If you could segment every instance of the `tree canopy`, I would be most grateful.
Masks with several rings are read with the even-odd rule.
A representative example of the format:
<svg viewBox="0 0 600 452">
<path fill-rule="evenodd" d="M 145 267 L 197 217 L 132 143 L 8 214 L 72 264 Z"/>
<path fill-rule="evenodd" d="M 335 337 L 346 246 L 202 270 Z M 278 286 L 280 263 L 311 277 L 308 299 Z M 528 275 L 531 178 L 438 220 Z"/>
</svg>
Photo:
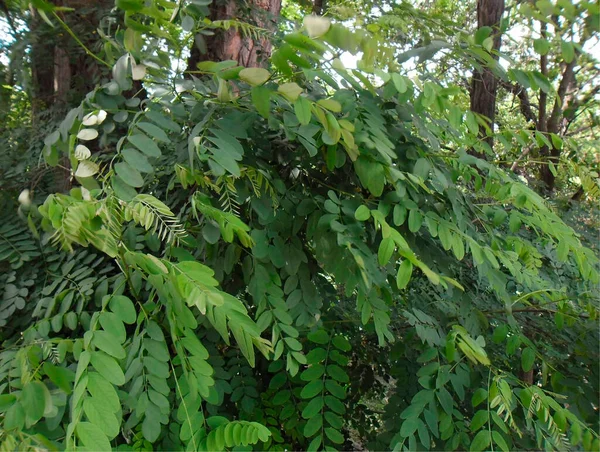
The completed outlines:
<svg viewBox="0 0 600 452">
<path fill-rule="evenodd" d="M 0 443 L 2 450 L 527 450 L 598 450 L 600 397 L 598 213 L 598 63 L 599 5 L 588 1 L 499 2 L 495 0 L 418 2 L 231 0 L 148 0 L 3 2 L 5 24 L 0 71 L 6 82 L 1 88 L 0 227 Z"/>
</svg>

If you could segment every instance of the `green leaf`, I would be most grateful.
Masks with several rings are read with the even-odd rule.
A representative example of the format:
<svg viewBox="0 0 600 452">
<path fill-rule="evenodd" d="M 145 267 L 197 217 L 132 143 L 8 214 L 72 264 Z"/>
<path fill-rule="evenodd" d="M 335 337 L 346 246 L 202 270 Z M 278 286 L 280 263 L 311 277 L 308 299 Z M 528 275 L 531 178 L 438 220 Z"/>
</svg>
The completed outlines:
<svg viewBox="0 0 600 452">
<path fill-rule="evenodd" d="M 346 352 L 350 351 L 352 347 L 350 343 L 344 336 L 340 335 L 336 335 L 332 340 L 333 345 L 337 348 L 341 350 Z"/>
<path fill-rule="evenodd" d="M 369 219 L 371 215 L 368 207 L 364 205 L 361 205 L 356 209 L 355 214 L 355 218 L 359 221 L 365 221 Z"/>
<path fill-rule="evenodd" d="M 391 79 L 393 84 L 397 91 L 401 94 L 405 93 L 408 89 L 408 85 L 406 81 L 406 78 L 397 73 L 392 73 L 391 75 Z"/>
<path fill-rule="evenodd" d="M 322 409 L 324 405 L 323 397 L 316 397 L 310 401 L 306 406 L 302 412 L 302 416 L 304 419 L 308 419 L 312 418 L 318 414 Z"/>
<path fill-rule="evenodd" d="M 400 290 L 404 289 L 408 284 L 410 280 L 413 270 L 413 264 L 408 259 L 404 259 L 398 269 L 396 280 L 397 288 Z"/>
<path fill-rule="evenodd" d="M 508 445 L 502 436 L 497 430 L 493 430 L 492 433 L 492 437 L 494 441 L 494 442 L 503 452 L 507 452 L 511 449 L 508 446 Z"/>
<path fill-rule="evenodd" d="M 321 377 L 325 372 L 325 367 L 320 364 L 313 364 L 301 373 L 300 379 L 304 381 L 311 381 Z"/>
<path fill-rule="evenodd" d="M 323 381 L 320 379 L 309 382 L 302 390 L 300 396 L 305 399 L 312 398 L 323 391 Z"/>
<path fill-rule="evenodd" d="M 491 27 L 487 26 L 482 26 L 477 29 L 477 30 L 474 37 L 474 41 L 476 45 L 482 45 L 485 40 L 491 35 L 492 31 L 493 31 Z"/>
<path fill-rule="evenodd" d="M 563 58 L 566 63 L 570 63 L 574 60 L 575 56 L 575 48 L 572 42 L 568 42 L 563 40 L 561 40 L 561 50 L 562 56 Z"/>
<path fill-rule="evenodd" d="M 109 302 L 109 306 L 112 311 L 125 323 L 129 324 L 133 324 L 136 320 L 137 314 L 135 307 L 133 303 L 128 297 L 121 295 L 113 295 Z"/>
<path fill-rule="evenodd" d="M 546 55 L 548 52 L 550 48 L 550 43 L 545 39 L 541 38 L 539 39 L 535 39 L 534 42 L 534 49 L 538 54 L 542 55 Z"/>
<path fill-rule="evenodd" d="M 83 409 L 87 418 L 94 426 L 99 427 L 106 436 L 111 439 L 119 435 L 120 425 L 119 421 L 115 415 L 110 409 L 106 402 L 103 402 L 101 398 L 89 397 L 83 401 Z"/>
<path fill-rule="evenodd" d="M 474 415 L 471 421 L 470 428 L 472 432 L 475 432 L 485 425 L 488 421 L 488 414 L 487 410 L 480 410 Z"/>
<path fill-rule="evenodd" d="M 423 218 L 421 212 L 417 209 L 413 209 L 409 211 L 408 218 L 408 227 L 411 232 L 416 233 L 421 227 L 423 220 Z"/>
<path fill-rule="evenodd" d="M 311 110 L 312 104 L 307 98 L 303 97 L 299 97 L 294 103 L 294 111 L 297 118 L 301 125 L 305 125 L 309 124 L 312 116 Z"/>
<path fill-rule="evenodd" d="M 471 401 L 472 405 L 474 408 L 476 407 L 484 401 L 487 400 L 488 396 L 487 390 L 483 388 L 478 388 L 475 392 L 472 397 Z"/>
<path fill-rule="evenodd" d="M 263 85 L 271 76 L 270 72 L 263 68 L 243 68 L 239 73 L 239 78 L 252 86 Z"/>
<path fill-rule="evenodd" d="M 311 437 L 320 430 L 323 424 L 323 417 L 319 414 L 309 419 L 305 425 L 303 433 L 307 437 Z"/>
<path fill-rule="evenodd" d="M 533 367 L 533 366 L 535 359 L 535 351 L 528 347 L 522 351 L 521 358 L 521 366 L 523 371 L 526 372 L 530 371 Z"/>
<path fill-rule="evenodd" d="M 260 115 L 265 118 L 268 118 L 270 113 L 270 100 L 271 92 L 268 88 L 261 86 L 257 86 L 252 89 L 251 94 L 253 104 Z"/>
<path fill-rule="evenodd" d="M 334 364 L 332 365 L 328 365 L 327 368 L 327 375 L 338 381 L 343 383 L 347 383 L 349 382 L 349 378 L 347 373 L 340 367 Z"/>
<path fill-rule="evenodd" d="M 43 367 L 44 371 L 48 376 L 53 383 L 68 394 L 72 392 L 75 377 L 75 373 L 71 370 L 64 367 L 53 365 L 48 362 L 46 362 Z M 0 413 L 2 410 L 0 407 Z"/>
<path fill-rule="evenodd" d="M 132 167 L 136 169 L 141 172 L 152 173 L 154 169 L 146 157 L 146 156 L 136 150 L 131 148 L 126 148 L 128 149 L 123 149 L 121 153 L 125 161 Z"/>
<path fill-rule="evenodd" d="M 325 382 L 325 387 L 330 394 L 339 399 L 345 399 L 346 395 L 346 392 L 344 388 L 336 382 L 332 380 L 328 379 Z"/>
<path fill-rule="evenodd" d="M 118 176 L 127 184 L 133 187 L 142 187 L 144 184 L 144 180 L 139 171 L 134 168 L 125 162 L 119 162 L 114 165 L 115 170 Z"/>
<path fill-rule="evenodd" d="M 418 417 L 413 417 L 404 420 L 400 428 L 400 435 L 404 437 L 407 437 L 411 435 L 415 432 L 416 432 L 420 421 Z"/>
<path fill-rule="evenodd" d="M 470 449 L 471 452 L 480 452 L 487 449 L 490 444 L 490 432 L 487 430 L 482 430 L 476 435 L 471 444 Z"/>
<path fill-rule="evenodd" d="M 112 335 L 106 331 L 100 330 L 94 332 L 92 342 L 97 348 L 118 359 L 123 359 L 126 357 L 126 353 L 124 349 L 121 345 L 116 337 Z"/>
<path fill-rule="evenodd" d="M 378 261 L 381 266 L 385 266 L 389 261 L 392 256 L 395 249 L 395 243 L 392 238 L 389 237 L 382 240 L 379 247 L 378 254 Z"/>
<path fill-rule="evenodd" d="M 125 377 L 121 368 L 115 359 L 101 351 L 96 351 L 91 353 L 90 361 L 93 367 L 108 381 L 118 386 L 125 384 Z"/>
<path fill-rule="evenodd" d="M 136 126 L 147 134 L 155 140 L 165 143 L 169 143 L 171 141 L 165 131 L 155 125 L 151 123 L 145 122 L 141 122 L 136 124 Z"/>
<path fill-rule="evenodd" d="M 89 422 L 79 422 L 76 427 L 76 431 L 77 435 L 85 447 L 87 449 L 91 451 L 111 451 L 112 449 L 111 445 L 107 437 L 99 427 Z"/>
<path fill-rule="evenodd" d="M 40 420 L 44 414 L 46 407 L 46 394 L 48 391 L 46 387 L 42 382 L 36 381 L 32 381 L 24 386 L 19 399 L 20 402 L 23 406 L 28 419 L 33 423 L 34 423 Z"/>
<path fill-rule="evenodd" d="M 16 396 L 13 394 L 3 394 L 1 395 L 0 396 L 0 413 L 3 413 L 7 411 L 14 404 L 16 400 Z"/>
<path fill-rule="evenodd" d="M 332 428 L 329 427 L 324 429 L 326 436 L 333 442 L 337 444 L 342 444 L 344 441 L 344 437 L 341 433 L 336 430 Z"/>
<path fill-rule="evenodd" d="M 316 331 L 315 331 L 308 334 L 308 339 L 312 342 L 319 344 L 327 344 L 329 341 L 329 336 L 325 330 L 321 329 Z"/>
<path fill-rule="evenodd" d="M 159 148 L 153 140 L 144 134 L 135 134 L 127 137 L 127 140 L 142 152 L 148 156 L 157 158 L 161 156 L 162 154 Z"/>
</svg>

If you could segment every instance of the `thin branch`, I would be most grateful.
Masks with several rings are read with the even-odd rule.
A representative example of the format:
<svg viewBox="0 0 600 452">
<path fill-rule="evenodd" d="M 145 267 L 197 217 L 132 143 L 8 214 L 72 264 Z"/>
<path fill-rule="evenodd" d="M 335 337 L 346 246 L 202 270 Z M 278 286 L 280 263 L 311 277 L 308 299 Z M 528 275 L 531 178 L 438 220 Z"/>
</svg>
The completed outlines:
<svg viewBox="0 0 600 452">
<path fill-rule="evenodd" d="M 538 123 L 536 116 L 531 107 L 531 105 L 526 89 L 522 86 L 518 84 L 512 84 L 509 82 L 500 80 L 500 85 L 508 91 L 519 98 L 520 102 L 520 110 L 523 115 L 526 119 L 534 124 L 534 128 L 537 129 Z"/>
</svg>

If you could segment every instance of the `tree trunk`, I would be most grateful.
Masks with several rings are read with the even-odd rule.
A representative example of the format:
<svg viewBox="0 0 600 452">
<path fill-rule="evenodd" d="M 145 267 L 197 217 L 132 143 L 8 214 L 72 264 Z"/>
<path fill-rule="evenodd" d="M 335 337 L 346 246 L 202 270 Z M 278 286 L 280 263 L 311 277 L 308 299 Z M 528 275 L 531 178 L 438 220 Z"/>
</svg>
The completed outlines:
<svg viewBox="0 0 600 452">
<path fill-rule="evenodd" d="M 36 12 L 32 10 L 31 20 L 29 25 L 31 48 L 31 64 L 32 82 L 31 93 L 32 119 L 34 126 L 37 122 L 42 113 L 52 106 L 54 99 L 54 30 L 46 24 Z"/>
<path fill-rule="evenodd" d="M 193 45 L 188 62 L 188 70 L 196 70 L 197 64 L 203 61 L 212 61 L 235 60 L 239 65 L 247 67 L 256 67 L 263 66 L 269 58 L 271 50 L 270 34 L 275 31 L 277 20 L 281 7 L 281 0 L 250 0 L 244 3 L 234 0 L 227 0 L 223 2 L 212 2 L 210 17 L 211 21 L 236 19 L 268 31 L 257 39 L 243 35 L 241 31 L 232 27 L 227 30 L 217 30 L 213 36 L 207 36 L 197 35 L 196 40 L 204 40 L 204 45 Z M 204 53 L 200 48 L 205 48 Z"/>
<path fill-rule="evenodd" d="M 31 62 L 32 84 L 31 90 L 32 122 L 35 126 L 54 117 L 60 117 L 70 108 L 79 104 L 87 93 L 100 81 L 103 72 L 107 68 L 100 68 L 96 60 L 89 56 L 79 43 L 75 42 L 58 22 L 53 28 L 43 21 L 37 12 L 32 10 L 29 26 L 29 33 L 31 44 Z M 107 14 L 112 6 L 112 0 L 53 0 L 52 4 L 74 8 L 72 12 L 59 13 L 61 18 L 92 52 L 99 41 L 96 29 L 102 17 Z M 54 170 L 54 184 L 53 191 L 62 192 L 67 191 L 71 184 L 67 158 Z"/>
<path fill-rule="evenodd" d="M 562 136 L 566 125 L 565 111 L 568 109 L 567 95 L 575 81 L 575 76 L 574 69 L 577 63 L 577 56 L 572 61 L 565 66 L 560 84 L 557 91 L 557 95 L 552 112 L 547 122 L 547 132 Z M 549 164 L 543 164 L 540 169 L 540 179 L 545 184 L 547 191 L 552 192 L 554 189 L 556 177 L 551 170 Z M 553 164 L 556 168 L 562 150 L 553 146 L 549 148 L 545 146 L 539 151 L 542 156 L 548 157 L 548 162 Z"/>
<path fill-rule="evenodd" d="M 471 104 L 471 111 L 483 115 L 489 119 L 490 128 L 493 130 L 495 115 L 497 88 L 498 82 L 491 70 L 487 68 L 483 68 L 482 70 L 474 71 L 470 96 Z M 477 5 L 477 12 L 478 28 L 487 27 L 492 27 L 493 46 L 492 48 L 494 53 L 500 49 L 501 41 L 500 21 L 504 10 L 504 0 L 478 0 Z M 493 145 L 493 136 L 488 136 L 484 127 L 480 127 L 480 135 L 491 148 Z M 493 58 L 498 60 L 497 56 L 493 53 Z M 481 159 L 484 156 L 478 155 Z"/>
</svg>

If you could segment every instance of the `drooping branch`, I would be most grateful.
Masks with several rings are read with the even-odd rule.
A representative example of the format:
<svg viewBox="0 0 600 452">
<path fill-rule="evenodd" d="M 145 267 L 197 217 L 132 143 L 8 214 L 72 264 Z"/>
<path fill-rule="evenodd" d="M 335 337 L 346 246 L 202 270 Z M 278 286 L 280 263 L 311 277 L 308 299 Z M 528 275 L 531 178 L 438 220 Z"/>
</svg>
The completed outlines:
<svg viewBox="0 0 600 452">
<path fill-rule="evenodd" d="M 532 109 L 530 100 L 526 90 L 523 86 L 505 81 L 500 81 L 501 86 L 514 95 L 517 96 L 520 102 L 520 110 L 523 115 L 527 121 L 532 122 L 534 126 L 534 128 L 538 129 L 538 121 L 535 114 Z"/>
</svg>

